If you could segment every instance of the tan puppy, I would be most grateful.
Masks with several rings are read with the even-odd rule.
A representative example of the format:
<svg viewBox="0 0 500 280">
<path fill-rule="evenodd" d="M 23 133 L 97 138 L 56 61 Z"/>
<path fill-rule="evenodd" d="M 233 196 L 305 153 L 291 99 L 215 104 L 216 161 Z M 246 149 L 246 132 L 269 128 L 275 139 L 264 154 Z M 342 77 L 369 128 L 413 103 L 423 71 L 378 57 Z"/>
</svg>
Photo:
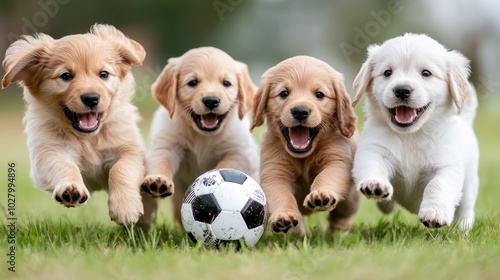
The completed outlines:
<svg viewBox="0 0 500 280">
<path fill-rule="evenodd" d="M 6 72 L 1 85 L 6 88 L 10 83 L 18 83 L 24 87 L 24 98 L 27 104 L 27 109 L 24 121 L 31 161 L 31 176 L 38 187 L 50 192 L 55 200 L 67 207 L 76 207 L 90 199 L 90 191 L 104 188 L 109 192 L 108 206 L 111 219 L 120 224 L 135 224 L 144 211 L 139 188 L 144 174 L 144 156 L 142 140 L 137 125 L 139 118 L 137 110 L 130 102 L 134 92 L 134 80 L 130 71 L 131 65 L 140 65 L 145 57 L 145 52 L 142 46 L 111 26 L 98 24 L 91 27 L 90 33 L 66 36 L 60 39 L 54 39 L 44 34 L 25 36 L 12 44 L 8 49 L 3 64 Z M 150 221 L 155 202 L 153 201 L 142 221 L 146 226 Z"/>
<path fill-rule="evenodd" d="M 147 158 L 147 175 L 142 186 L 143 191 L 154 197 L 167 197 L 174 193 L 174 215 L 180 222 L 180 211 L 185 192 L 195 179 L 204 172 L 216 168 L 232 168 L 240 170 L 258 180 L 259 153 L 256 145 L 249 131 L 249 119 L 245 117 L 246 112 L 251 108 L 256 88 L 252 82 L 246 65 L 233 59 L 223 51 L 212 47 L 201 47 L 187 52 L 180 57 L 169 59 L 168 63 L 152 87 L 153 96 L 162 105 L 155 114 L 152 126 L 152 140 L 151 149 Z"/>
<path fill-rule="evenodd" d="M 359 207 L 359 196 L 354 187 L 351 175 L 352 163 L 356 147 L 355 134 L 356 117 L 350 105 L 350 99 L 343 83 L 343 75 L 318 59 L 306 56 L 298 56 L 288 59 L 271 68 L 264 73 L 257 94 L 257 105 L 254 109 L 252 129 L 263 124 L 265 117 L 267 124 L 267 131 L 263 138 L 261 154 L 261 183 L 267 198 L 271 224 L 274 231 L 286 233 L 289 229 L 296 227 L 299 233 L 303 234 L 305 229 L 303 225 L 301 213 L 306 214 L 316 211 L 330 211 L 329 224 L 330 229 L 349 229 L 352 217 Z"/>
</svg>

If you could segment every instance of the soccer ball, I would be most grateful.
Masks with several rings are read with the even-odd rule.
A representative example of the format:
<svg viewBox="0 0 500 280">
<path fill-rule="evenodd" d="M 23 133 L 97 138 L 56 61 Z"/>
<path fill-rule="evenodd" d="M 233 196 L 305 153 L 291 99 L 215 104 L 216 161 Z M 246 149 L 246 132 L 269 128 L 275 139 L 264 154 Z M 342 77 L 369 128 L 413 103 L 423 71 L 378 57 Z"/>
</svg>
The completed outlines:
<svg viewBox="0 0 500 280">
<path fill-rule="evenodd" d="M 216 169 L 207 172 L 198 177 L 189 188 L 186 193 L 181 210 L 181 216 L 182 224 L 188 235 L 193 242 L 202 241 L 205 246 L 218 248 L 220 243 L 236 242 L 243 241 L 248 248 L 252 247 L 259 241 L 265 230 L 268 215 L 265 195 L 262 189 L 256 181 L 246 174 L 240 171 L 232 169 Z"/>
</svg>

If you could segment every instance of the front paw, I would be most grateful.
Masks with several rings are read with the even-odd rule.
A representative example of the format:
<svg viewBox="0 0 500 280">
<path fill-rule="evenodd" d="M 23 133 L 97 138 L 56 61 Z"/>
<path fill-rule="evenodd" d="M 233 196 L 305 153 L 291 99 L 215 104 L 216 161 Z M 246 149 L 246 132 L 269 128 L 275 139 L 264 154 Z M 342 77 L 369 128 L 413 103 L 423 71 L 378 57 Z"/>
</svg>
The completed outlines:
<svg viewBox="0 0 500 280">
<path fill-rule="evenodd" d="M 381 180 L 369 178 L 361 181 L 358 185 L 358 190 L 364 194 L 367 198 L 372 199 L 372 198 L 380 200 L 391 200 L 393 193 L 393 186 L 386 180 Z"/>
<path fill-rule="evenodd" d="M 329 211 L 333 210 L 336 206 L 338 201 L 338 197 L 336 193 L 330 191 L 320 190 L 315 190 L 308 194 L 303 202 L 303 206 L 316 211 Z"/>
<path fill-rule="evenodd" d="M 437 207 L 429 205 L 422 205 L 419 211 L 418 217 L 423 224 L 427 227 L 432 228 L 439 228 L 444 226 L 448 226 L 453 222 L 454 212 L 453 208 L 447 209 L 441 207 Z"/>
<path fill-rule="evenodd" d="M 81 204 L 85 203 L 88 199 L 91 196 L 85 186 L 77 184 L 69 184 L 57 186 L 54 190 L 52 195 L 55 200 L 60 203 L 67 207 L 77 207 Z"/>
<path fill-rule="evenodd" d="M 139 218 L 144 214 L 144 209 L 140 194 L 135 195 L 132 197 L 125 197 L 124 194 L 110 194 L 108 202 L 109 212 L 110 219 L 118 224 L 129 225 L 134 224 L 138 222 Z"/>
<path fill-rule="evenodd" d="M 273 231 L 287 233 L 289 230 L 298 226 L 300 221 L 301 221 L 301 214 L 297 212 L 277 212 L 279 213 L 272 214 L 269 221 L 272 226 Z"/>
<path fill-rule="evenodd" d="M 148 175 L 143 181 L 141 186 L 141 190 L 153 197 L 157 198 L 159 197 L 164 198 L 170 196 L 174 193 L 174 186 L 169 179 L 161 175 Z"/>
</svg>

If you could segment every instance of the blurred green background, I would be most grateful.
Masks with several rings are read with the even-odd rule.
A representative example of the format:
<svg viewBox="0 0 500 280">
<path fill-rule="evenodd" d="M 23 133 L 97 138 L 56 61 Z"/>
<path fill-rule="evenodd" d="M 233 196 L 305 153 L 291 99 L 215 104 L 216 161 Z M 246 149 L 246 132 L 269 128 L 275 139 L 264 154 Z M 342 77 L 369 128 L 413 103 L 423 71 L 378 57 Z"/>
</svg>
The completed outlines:
<svg viewBox="0 0 500 280">
<path fill-rule="evenodd" d="M 448 47 L 462 52 L 471 59 L 473 73 L 471 78 L 478 90 L 480 101 L 479 115 L 476 124 L 482 153 L 481 170 L 483 183 L 495 179 L 500 169 L 500 152 L 498 148 L 498 140 L 500 133 L 500 114 L 497 108 L 500 85 L 500 16 L 500 0 L 444 0 L 440 1 L 382 0 L 361 1 L 357 0 L 324 1 L 276 0 L 218 0 L 202 1 L 186 0 L 180 1 L 126 0 L 88 1 L 67 0 L 0 0 L 0 56 L 2 60 L 8 46 L 21 35 L 42 32 L 57 38 L 70 34 L 87 32 L 95 22 L 112 24 L 143 45 L 148 53 L 143 66 L 133 68 L 137 84 L 137 93 L 134 100 L 143 116 L 141 127 L 146 145 L 149 145 L 149 125 L 152 114 L 157 106 L 150 96 L 150 87 L 170 56 L 179 56 L 191 48 L 207 45 L 221 48 L 235 58 L 248 64 L 254 83 L 258 84 L 260 76 L 266 69 L 291 56 L 302 54 L 314 56 L 325 61 L 344 74 L 347 88 L 351 92 L 352 81 L 365 58 L 367 45 L 381 43 L 387 39 L 409 32 L 425 32 Z M 13 161 L 18 162 L 19 187 L 27 190 L 33 198 L 20 198 L 20 207 L 31 208 L 35 214 L 46 203 L 53 203 L 49 194 L 34 190 L 29 179 L 29 160 L 22 128 L 23 105 L 21 89 L 14 84 L 0 92 L 0 194 L 1 199 L 0 206 L 4 204 L 7 163 Z M 480 194 L 486 203 L 481 212 L 498 212 L 498 205 L 483 187 Z M 356 109 L 362 122 L 363 116 L 360 105 Z M 0 68 L 0 77 L 5 73 Z M 57 211 L 67 211 L 61 207 Z"/>
</svg>

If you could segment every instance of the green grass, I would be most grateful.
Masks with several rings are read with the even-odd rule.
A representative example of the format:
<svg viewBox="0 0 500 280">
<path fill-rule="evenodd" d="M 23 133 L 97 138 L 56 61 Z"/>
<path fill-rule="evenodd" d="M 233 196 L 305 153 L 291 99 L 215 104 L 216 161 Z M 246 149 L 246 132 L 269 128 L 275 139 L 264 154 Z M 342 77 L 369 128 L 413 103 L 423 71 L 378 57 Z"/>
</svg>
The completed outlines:
<svg viewBox="0 0 500 280">
<path fill-rule="evenodd" d="M 403 210 L 391 215 L 384 215 L 378 212 L 372 201 L 364 200 L 351 232 L 327 234 L 322 230 L 327 216 L 323 213 L 306 218 L 307 233 L 304 238 L 292 235 L 278 235 L 268 231 L 254 249 L 245 249 L 238 251 L 231 247 L 218 251 L 204 249 L 191 243 L 180 226 L 173 222 L 168 199 L 162 201 L 153 228 L 148 232 L 118 226 L 109 220 L 104 192 L 94 193 L 88 204 L 76 209 L 66 209 L 52 200 L 49 194 L 34 188 L 29 177 L 29 160 L 21 124 L 23 103 L 18 95 L 6 101 L 8 105 L 0 111 L 0 126 L 3 132 L 0 141 L 0 206 L 4 214 L 7 203 L 7 163 L 14 160 L 17 164 L 16 179 L 16 237 L 16 273 L 8 272 L 7 255 L 8 251 L 6 216 L 1 216 L 0 243 L 0 279 L 260 279 L 491 279 L 498 279 L 500 275 L 500 186 L 500 150 L 497 143 L 500 138 L 500 115 L 486 104 L 481 108 L 475 125 L 481 149 L 481 185 L 477 206 L 477 218 L 475 226 L 468 235 L 452 227 L 429 231 L 419 223 L 417 218 Z M 155 105 L 150 102 L 140 110 L 145 119 L 141 128 L 148 142 L 149 120 Z"/>
</svg>

